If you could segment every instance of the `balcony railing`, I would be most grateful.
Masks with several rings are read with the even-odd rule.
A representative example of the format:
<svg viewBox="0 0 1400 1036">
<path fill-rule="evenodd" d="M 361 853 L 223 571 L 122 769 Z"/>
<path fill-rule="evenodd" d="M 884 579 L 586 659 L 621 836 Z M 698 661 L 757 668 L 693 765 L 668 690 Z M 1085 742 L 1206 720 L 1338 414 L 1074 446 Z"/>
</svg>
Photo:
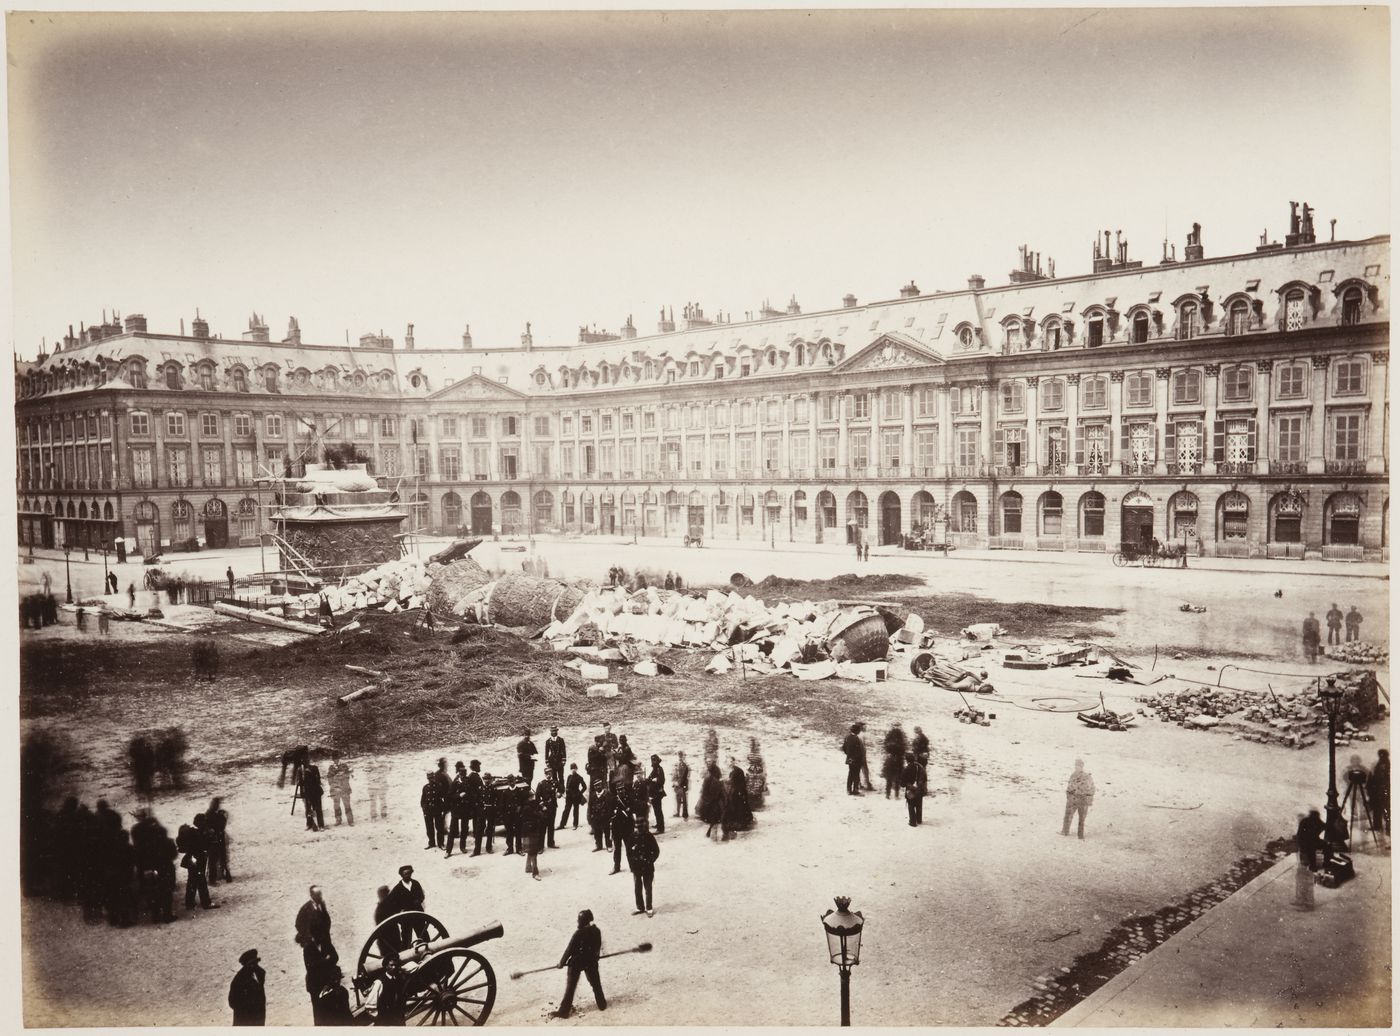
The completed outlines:
<svg viewBox="0 0 1400 1036">
<path fill-rule="evenodd" d="M 1331 475 L 1356 475 L 1365 474 L 1365 460 L 1356 459 L 1340 460 L 1332 459 L 1325 461 L 1325 473 Z"/>
<path fill-rule="evenodd" d="M 996 466 L 996 475 L 1000 478 L 1007 478 L 1020 476 L 1024 474 L 1025 470 L 1025 465 L 1018 464 L 1014 465 L 1000 465 Z"/>
<path fill-rule="evenodd" d="M 1120 462 L 1120 473 L 1123 475 L 1150 475 L 1154 473 L 1154 462 L 1143 460 L 1125 460 Z"/>
<path fill-rule="evenodd" d="M 980 465 L 972 464 L 974 465 L 954 465 L 951 470 L 952 477 L 965 479 L 970 478 L 978 478 L 982 476 L 983 470 Z"/>
<path fill-rule="evenodd" d="M 1065 475 L 1067 464 L 1063 461 L 1058 460 L 1045 463 L 1041 468 L 1041 474 L 1049 476 Z"/>
<path fill-rule="evenodd" d="M 1173 475 L 1196 475 L 1201 473 L 1202 469 L 1202 465 L 1200 461 L 1192 462 L 1181 462 L 1172 462 L 1167 465 L 1168 474 Z"/>
<path fill-rule="evenodd" d="M 1308 464 L 1304 461 L 1276 461 L 1271 464 L 1271 473 L 1276 474 L 1306 474 Z"/>
<path fill-rule="evenodd" d="M 1225 476 L 1231 476 L 1250 475 L 1254 473 L 1256 465 L 1254 461 L 1228 461 L 1217 464 L 1217 474 Z"/>
</svg>

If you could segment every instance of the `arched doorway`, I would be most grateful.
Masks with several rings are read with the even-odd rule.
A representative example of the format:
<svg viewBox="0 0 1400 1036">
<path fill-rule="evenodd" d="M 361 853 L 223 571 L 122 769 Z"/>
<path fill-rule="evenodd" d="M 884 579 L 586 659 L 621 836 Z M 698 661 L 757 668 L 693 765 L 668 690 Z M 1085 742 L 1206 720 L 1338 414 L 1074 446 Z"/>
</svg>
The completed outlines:
<svg viewBox="0 0 1400 1036">
<path fill-rule="evenodd" d="M 1301 530 L 1305 504 L 1302 495 L 1296 491 L 1276 494 L 1270 501 L 1268 518 L 1269 522 L 1269 542 L 1287 544 L 1297 544 L 1302 542 Z"/>
<path fill-rule="evenodd" d="M 227 508 L 221 500 L 211 499 L 204 504 L 203 513 L 206 545 L 210 549 L 220 549 L 228 546 L 229 538 L 229 525 Z"/>
<path fill-rule="evenodd" d="M 1059 539 L 1064 535 L 1063 520 L 1063 498 L 1060 493 L 1053 491 L 1047 491 L 1040 496 L 1039 503 L 1039 521 L 1040 535 L 1050 539 Z"/>
<path fill-rule="evenodd" d="M 1173 543 L 1181 544 L 1194 541 L 1198 533 L 1197 528 L 1198 500 L 1194 493 L 1183 490 L 1174 494 L 1168 502 L 1167 514 L 1168 518 L 1168 539 Z"/>
<path fill-rule="evenodd" d="M 1008 491 L 1002 494 L 1001 503 L 1002 532 L 1004 536 L 1022 536 L 1023 497 L 1017 491 Z"/>
<path fill-rule="evenodd" d="M 1103 493 L 1091 491 L 1082 495 L 1080 501 L 1080 538 L 1102 538 L 1105 533 L 1105 524 L 1106 502 Z"/>
<path fill-rule="evenodd" d="M 631 532 L 634 536 L 638 531 L 637 508 L 637 499 L 635 494 L 632 490 L 628 489 L 622 492 L 621 501 L 622 512 L 621 521 L 624 534 Z"/>
<path fill-rule="evenodd" d="M 585 531 L 596 531 L 596 504 L 593 492 L 589 489 L 584 489 L 579 496 L 581 525 Z"/>
<path fill-rule="evenodd" d="M 1124 496 L 1121 507 L 1121 542 L 1137 546 L 1150 546 L 1153 537 L 1154 511 L 1152 499 L 1147 493 L 1140 491 L 1133 491 Z"/>
<path fill-rule="evenodd" d="M 666 535 L 683 535 L 682 523 L 683 519 L 682 510 L 685 505 L 685 501 L 681 493 L 675 490 L 668 490 L 665 495 L 665 511 L 666 527 L 664 531 Z"/>
<path fill-rule="evenodd" d="M 829 491 L 821 491 L 817 497 L 817 542 L 824 542 L 824 530 L 835 529 L 838 523 L 837 510 L 837 504 L 834 494 Z"/>
<path fill-rule="evenodd" d="M 178 500 L 173 503 L 171 508 L 172 522 L 171 548 L 181 548 L 194 538 L 193 507 L 188 501 Z"/>
<path fill-rule="evenodd" d="M 159 515 L 157 506 L 148 500 L 137 504 L 133 512 L 138 553 L 143 557 L 150 557 L 159 553 L 160 538 L 159 531 Z"/>
<path fill-rule="evenodd" d="M 880 498 L 880 545 L 900 544 L 902 536 L 902 506 L 898 494 L 893 491 L 885 491 Z"/>
<path fill-rule="evenodd" d="M 911 518 L 915 527 L 926 530 L 930 530 L 937 515 L 937 505 L 932 495 L 923 489 L 914 494 L 912 501 L 912 509 Z"/>
<path fill-rule="evenodd" d="M 599 518 L 600 532 L 608 535 L 616 535 L 617 528 L 615 494 L 611 491 L 605 490 L 600 493 L 599 500 L 600 513 Z"/>
<path fill-rule="evenodd" d="M 553 509 L 553 497 L 551 492 L 547 490 L 539 490 L 534 496 L 533 504 L 534 514 L 534 529 L 536 533 L 543 533 L 549 530 L 554 524 Z"/>
<path fill-rule="evenodd" d="M 705 518 L 704 497 L 699 491 L 692 491 L 689 495 L 687 507 L 688 511 L 687 520 L 689 528 L 703 530 L 706 525 Z"/>
<path fill-rule="evenodd" d="M 470 503 L 471 533 L 476 536 L 488 536 L 492 534 L 493 511 L 491 498 L 485 491 L 479 491 L 472 495 Z"/>
<path fill-rule="evenodd" d="M 978 507 L 976 498 L 970 491 L 962 490 L 955 494 L 952 500 L 952 510 L 950 516 L 950 532 L 968 535 L 975 535 L 978 531 Z"/>
<path fill-rule="evenodd" d="M 518 493 L 512 490 L 508 490 L 502 495 L 501 502 L 503 531 L 508 535 L 516 535 L 524 530 L 521 507 L 521 499 Z"/>
<path fill-rule="evenodd" d="M 797 526 L 804 526 L 808 520 L 808 509 L 807 494 L 801 490 L 796 490 L 792 497 L 792 525 Z"/>
<path fill-rule="evenodd" d="M 1232 491 L 1224 494 L 1219 498 L 1217 506 L 1217 540 L 1222 542 L 1243 544 L 1247 541 L 1249 514 L 1249 499 L 1242 492 Z"/>
<path fill-rule="evenodd" d="M 1360 544 L 1359 536 L 1361 513 L 1361 501 L 1357 494 L 1350 492 L 1342 492 L 1331 495 L 1326 502 L 1324 510 L 1324 545 L 1353 546 Z"/>
<path fill-rule="evenodd" d="M 462 526 L 462 504 L 460 496 L 454 491 L 449 491 L 442 496 L 440 504 L 443 525 L 450 534 L 456 535 Z"/>
<path fill-rule="evenodd" d="M 863 492 L 857 490 L 849 494 L 846 503 L 847 535 L 847 543 L 865 542 L 869 524 L 868 503 L 867 499 Z"/>
</svg>

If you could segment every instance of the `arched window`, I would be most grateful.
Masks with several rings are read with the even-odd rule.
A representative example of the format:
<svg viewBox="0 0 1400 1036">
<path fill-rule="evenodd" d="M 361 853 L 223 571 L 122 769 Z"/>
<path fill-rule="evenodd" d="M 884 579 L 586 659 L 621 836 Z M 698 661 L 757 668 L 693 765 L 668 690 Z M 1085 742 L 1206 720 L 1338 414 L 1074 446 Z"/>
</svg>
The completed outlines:
<svg viewBox="0 0 1400 1036">
<path fill-rule="evenodd" d="M 1003 494 L 1001 498 L 1002 522 L 1002 530 L 1004 534 L 1013 535 L 1019 535 L 1022 531 L 1022 513 L 1023 501 L 1021 495 L 1013 490 Z"/>
<path fill-rule="evenodd" d="M 967 534 L 975 534 L 978 530 L 978 510 L 976 498 L 970 491 L 962 490 L 955 494 L 952 500 L 952 506 L 949 518 L 949 531 Z"/>
<path fill-rule="evenodd" d="M 445 529 L 453 532 L 461 526 L 462 503 L 459 495 L 450 491 L 441 498 L 441 505 L 442 523 Z"/>
<path fill-rule="evenodd" d="M 1307 293 L 1302 287 L 1288 290 L 1284 295 L 1283 308 L 1282 331 L 1296 331 L 1301 329 L 1307 324 Z"/>
<path fill-rule="evenodd" d="M 1361 514 L 1361 500 L 1357 494 L 1350 492 L 1340 492 L 1329 497 L 1324 508 L 1324 543 L 1328 545 L 1352 546 L 1359 544 L 1359 533 Z"/>
<path fill-rule="evenodd" d="M 1041 494 L 1040 501 L 1040 534 L 1046 537 L 1053 538 L 1060 537 L 1063 533 L 1063 499 L 1062 494 L 1052 491 Z"/>
<path fill-rule="evenodd" d="M 1350 326 L 1359 323 L 1362 315 L 1362 303 L 1365 296 L 1360 286 L 1345 289 L 1341 297 L 1340 308 L 1340 323 L 1344 326 Z"/>
<path fill-rule="evenodd" d="M 1200 310 L 1199 303 L 1193 299 L 1180 302 L 1178 309 L 1178 322 L 1176 340 L 1188 340 L 1197 336 L 1200 331 Z"/>
<path fill-rule="evenodd" d="M 167 389 L 176 390 L 180 388 L 180 376 L 178 368 L 175 364 L 170 364 L 165 367 L 164 374 L 165 385 Z"/>
<path fill-rule="evenodd" d="M 1229 542 L 1242 542 L 1247 540 L 1249 512 L 1249 500 L 1244 494 L 1237 491 L 1231 491 L 1222 495 L 1218 502 L 1217 536 L 1219 540 Z"/>
<path fill-rule="evenodd" d="M 172 524 L 172 541 L 177 544 L 184 543 L 194 538 L 193 525 L 193 509 L 189 502 L 184 500 L 178 500 L 173 503 L 171 508 Z"/>
<path fill-rule="evenodd" d="M 1062 342 L 1064 331 L 1061 320 L 1057 317 L 1046 319 L 1042 326 L 1042 340 L 1043 348 L 1049 351 L 1057 351 L 1062 348 Z"/>
<path fill-rule="evenodd" d="M 1134 314 L 1132 322 L 1132 336 L 1131 341 L 1135 344 L 1146 343 L 1150 336 L 1150 315 L 1144 310 L 1139 310 Z"/>
<path fill-rule="evenodd" d="M 1237 299 L 1230 304 L 1227 314 L 1226 329 L 1228 335 L 1233 336 L 1244 335 L 1250 327 L 1250 305 L 1245 299 Z"/>
<path fill-rule="evenodd" d="M 1271 499 L 1269 516 L 1270 526 L 1269 540 L 1276 543 L 1302 543 L 1301 531 L 1305 505 L 1302 495 L 1296 492 L 1284 492 L 1276 495 Z"/>
<path fill-rule="evenodd" d="M 1022 351 L 1025 347 L 1025 336 L 1020 318 L 1009 318 L 1004 325 L 1004 337 L 1005 351 L 1009 353 Z"/>
<path fill-rule="evenodd" d="M 837 504 L 834 494 L 829 491 L 822 491 L 817 498 L 818 517 L 823 528 L 831 529 L 837 527 Z"/>
</svg>

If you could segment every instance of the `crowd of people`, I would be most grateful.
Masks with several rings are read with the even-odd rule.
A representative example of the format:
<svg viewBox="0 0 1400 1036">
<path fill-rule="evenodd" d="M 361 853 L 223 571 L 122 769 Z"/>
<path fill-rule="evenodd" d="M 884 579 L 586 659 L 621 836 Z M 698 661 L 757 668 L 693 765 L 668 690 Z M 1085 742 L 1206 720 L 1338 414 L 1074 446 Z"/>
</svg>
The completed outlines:
<svg viewBox="0 0 1400 1036">
<path fill-rule="evenodd" d="M 186 872 L 185 907 L 217 908 L 210 895 L 209 883 L 232 880 L 228 859 L 228 815 L 217 798 L 189 824 L 181 824 L 174 839 L 147 809 L 136 812 L 131 830 L 124 828 L 122 815 L 100 799 L 92 809 L 70 796 L 58 811 L 27 818 L 22 830 L 21 878 L 24 894 L 79 902 L 85 921 L 123 927 L 135 925 L 144 913 L 152 924 L 174 922 L 174 901 L 180 868 Z"/>
<path fill-rule="evenodd" d="M 1343 643 L 1343 630 L 1345 630 L 1345 641 L 1349 643 L 1360 639 L 1360 630 L 1363 620 L 1362 612 L 1353 604 L 1345 614 L 1334 601 L 1325 615 L 1327 626 L 1327 645 L 1331 646 Z M 1310 662 L 1315 662 L 1322 647 L 1321 625 L 1314 612 L 1310 611 L 1302 626 L 1302 636 L 1304 651 Z"/>
<path fill-rule="evenodd" d="M 895 722 L 883 738 L 884 761 L 881 769 L 885 798 L 904 799 L 908 812 L 908 823 L 912 826 L 921 826 L 923 817 L 923 799 L 928 793 L 928 767 L 931 743 L 920 727 L 915 726 L 913 739 L 906 736 L 901 723 Z M 852 725 L 841 746 L 847 762 L 846 794 L 857 796 L 875 789 L 870 780 L 868 745 L 864 737 L 865 723 L 857 722 Z"/>
</svg>

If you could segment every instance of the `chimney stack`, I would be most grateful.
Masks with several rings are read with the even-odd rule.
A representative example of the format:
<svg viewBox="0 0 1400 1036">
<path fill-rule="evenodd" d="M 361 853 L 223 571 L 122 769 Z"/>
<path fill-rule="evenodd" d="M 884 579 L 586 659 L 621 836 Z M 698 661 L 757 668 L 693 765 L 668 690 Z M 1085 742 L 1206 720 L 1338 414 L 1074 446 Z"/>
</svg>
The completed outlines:
<svg viewBox="0 0 1400 1036">
<path fill-rule="evenodd" d="M 469 324 L 466 324 L 462 339 L 462 347 L 469 350 L 473 348 L 473 343 Z"/>
<path fill-rule="evenodd" d="M 901 298 L 908 298 L 917 297 L 920 293 L 919 289 L 914 281 L 912 280 L 900 289 L 899 294 Z"/>
<path fill-rule="evenodd" d="M 847 293 L 843 298 L 843 308 L 849 309 L 857 307 L 857 297 L 851 293 Z"/>
<path fill-rule="evenodd" d="M 633 321 L 633 317 L 630 313 L 626 322 L 622 327 L 621 332 L 622 339 L 627 340 L 631 340 L 637 338 L 637 330 Z"/>
<path fill-rule="evenodd" d="M 254 311 L 250 318 L 247 330 L 243 333 L 243 339 L 247 341 L 268 342 L 270 338 L 269 330 L 264 319 Z"/>
<path fill-rule="evenodd" d="M 294 315 L 289 318 L 289 324 L 287 335 L 283 340 L 283 344 L 289 344 L 299 346 L 302 344 L 301 333 L 297 319 Z"/>
<path fill-rule="evenodd" d="M 408 323 L 405 337 L 405 346 L 408 351 L 412 351 L 415 349 L 414 328 L 414 324 Z"/>
<path fill-rule="evenodd" d="M 132 314 L 127 316 L 124 320 L 125 331 L 128 333 L 145 333 L 147 330 L 147 321 L 143 314 Z"/>
<path fill-rule="evenodd" d="M 800 315 L 801 310 L 794 293 L 790 299 L 786 312 L 791 316 Z"/>
<path fill-rule="evenodd" d="M 968 281 L 968 289 L 974 291 L 979 291 L 984 289 L 985 285 L 985 278 L 979 274 L 974 274 L 969 276 Z"/>
<path fill-rule="evenodd" d="M 208 340 L 210 336 L 209 323 L 200 316 L 198 309 L 196 309 L 196 315 L 192 322 L 191 328 L 192 332 L 192 337 L 203 340 Z"/>
<path fill-rule="evenodd" d="M 661 307 L 658 325 L 658 333 L 670 333 L 675 331 L 674 315 L 672 310 L 669 315 L 666 307 Z"/>
<path fill-rule="evenodd" d="M 1186 261 L 1198 260 L 1204 258 L 1203 246 L 1201 242 L 1201 225 L 1193 222 L 1191 231 L 1188 235 L 1187 243 L 1184 252 L 1184 257 Z"/>
<path fill-rule="evenodd" d="M 521 336 L 521 344 L 523 349 L 527 351 L 531 350 L 533 346 L 533 339 L 530 322 L 526 322 L 524 332 Z"/>
</svg>

